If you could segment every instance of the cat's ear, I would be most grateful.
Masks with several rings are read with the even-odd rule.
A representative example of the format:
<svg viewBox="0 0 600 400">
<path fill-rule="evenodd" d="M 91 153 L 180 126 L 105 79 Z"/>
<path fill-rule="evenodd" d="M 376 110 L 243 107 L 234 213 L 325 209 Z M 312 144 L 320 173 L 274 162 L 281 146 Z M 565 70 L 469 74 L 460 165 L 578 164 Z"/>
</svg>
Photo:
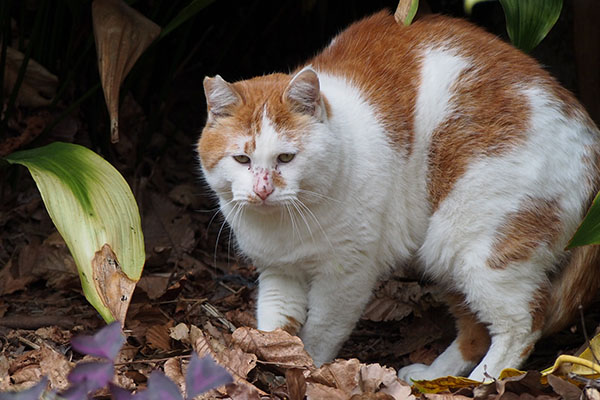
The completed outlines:
<svg viewBox="0 0 600 400">
<path fill-rule="evenodd" d="M 294 111 L 316 117 L 320 119 L 325 117 L 323 100 L 320 91 L 319 79 L 316 72 L 308 65 L 294 76 L 288 85 L 284 93 L 284 99 L 291 107 Z"/>
<path fill-rule="evenodd" d="M 205 77 L 203 83 L 205 94 L 209 119 L 217 117 L 230 115 L 233 107 L 241 102 L 241 98 L 233 86 L 218 75 L 214 77 Z"/>
</svg>

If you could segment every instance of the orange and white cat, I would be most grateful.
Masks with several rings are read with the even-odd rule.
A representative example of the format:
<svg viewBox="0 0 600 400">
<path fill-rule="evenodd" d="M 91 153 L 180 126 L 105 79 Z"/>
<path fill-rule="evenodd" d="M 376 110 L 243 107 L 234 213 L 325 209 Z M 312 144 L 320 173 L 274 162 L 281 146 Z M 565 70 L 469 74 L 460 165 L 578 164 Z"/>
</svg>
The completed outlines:
<svg viewBox="0 0 600 400">
<path fill-rule="evenodd" d="M 600 285 L 600 255 L 596 246 L 564 251 L 565 245 L 577 228 L 599 186 L 600 134 L 580 104 L 531 58 L 468 22 L 439 16 L 426 17 L 404 28 L 385 11 L 355 23 L 336 37 L 326 49 L 292 74 L 272 74 L 230 84 L 218 76 L 204 80 L 209 115 L 198 146 L 204 177 L 218 197 L 222 213 L 234 231 L 239 250 L 252 260 L 260 274 L 257 317 L 259 330 L 284 328 L 299 335 L 317 365 L 330 361 L 348 337 L 368 301 L 376 281 L 398 265 L 412 263 L 440 284 L 457 319 L 458 338 L 429 366 L 414 364 L 399 370 L 403 379 L 467 374 L 476 379 L 497 375 L 504 367 L 517 367 L 525 360 L 542 334 L 558 329 L 573 317 L 578 305 L 592 299 Z"/>
</svg>

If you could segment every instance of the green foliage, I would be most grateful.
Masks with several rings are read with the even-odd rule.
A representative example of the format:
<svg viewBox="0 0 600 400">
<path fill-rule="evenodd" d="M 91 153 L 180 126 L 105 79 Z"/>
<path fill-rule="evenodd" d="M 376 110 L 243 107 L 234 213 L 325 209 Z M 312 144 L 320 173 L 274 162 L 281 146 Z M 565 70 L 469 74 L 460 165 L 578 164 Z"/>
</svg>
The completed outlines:
<svg viewBox="0 0 600 400">
<path fill-rule="evenodd" d="M 512 42 L 515 46 L 526 52 L 530 51 L 540 43 L 557 21 L 562 8 L 562 0 L 500 0 L 506 16 L 506 21 L 507 31 Z"/>
<path fill-rule="evenodd" d="M 543 40 L 558 19 L 562 8 L 563 0 L 499 0 L 503 8 L 505 14 L 507 31 L 512 43 L 517 47 L 526 52 L 530 52 L 534 48 Z M 464 0 L 464 6 L 466 14 L 471 14 L 473 6 L 478 3 L 492 0 Z"/>
<path fill-rule="evenodd" d="M 79 145 L 57 142 L 40 148 L 16 152 L 4 158 L 11 164 L 19 164 L 28 168 L 36 183 L 49 214 L 72 254 L 78 268 L 84 292 L 88 300 L 100 313 L 108 323 L 120 317 L 108 305 L 111 294 L 103 293 L 98 284 L 102 278 L 95 269 L 93 260 L 96 254 L 107 243 L 116 256 L 120 269 L 134 285 L 140 277 L 145 259 L 144 245 L 140 218 L 137 204 L 127 183 L 115 168 L 95 153 L 88 149 Z"/>
<path fill-rule="evenodd" d="M 595 198 L 587 214 L 568 244 L 566 248 L 572 248 L 585 245 L 596 244 L 600 244 L 600 192 Z"/>
</svg>

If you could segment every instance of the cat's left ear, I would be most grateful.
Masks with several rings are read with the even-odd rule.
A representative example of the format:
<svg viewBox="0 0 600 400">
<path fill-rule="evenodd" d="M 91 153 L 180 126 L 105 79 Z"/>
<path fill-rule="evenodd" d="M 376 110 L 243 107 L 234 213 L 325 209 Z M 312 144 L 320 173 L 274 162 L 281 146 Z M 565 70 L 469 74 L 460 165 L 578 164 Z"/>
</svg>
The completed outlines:
<svg viewBox="0 0 600 400">
<path fill-rule="evenodd" d="M 320 90 L 319 78 L 316 73 L 309 65 L 297 73 L 292 79 L 288 85 L 284 93 L 284 100 L 291 106 L 294 111 L 315 117 L 321 120 L 325 118 L 326 114 L 323 99 Z"/>
</svg>

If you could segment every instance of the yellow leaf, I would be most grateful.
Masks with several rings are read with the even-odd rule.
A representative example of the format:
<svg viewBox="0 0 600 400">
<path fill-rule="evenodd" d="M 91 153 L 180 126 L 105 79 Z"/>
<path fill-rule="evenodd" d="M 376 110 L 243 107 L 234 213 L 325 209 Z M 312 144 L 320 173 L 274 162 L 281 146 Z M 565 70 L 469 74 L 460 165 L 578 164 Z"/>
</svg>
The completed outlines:
<svg viewBox="0 0 600 400">
<path fill-rule="evenodd" d="M 481 384 L 481 382 L 462 377 L 446 376 L 447 377 L 442 377 L 432 380 L 423 380 L 413 381 L 413 386 L 421 392 L 424 393 L 436 393 L 463 388 L 470 387 Z"/>
<path fill-rule="evenodd" d="M 498 379 L 501 380 L 507 378 L 523 375 L 527 372 L 519 370 L 518 369 L 510 368 L 506 368 L 502 370 Z"/>
</svg>

